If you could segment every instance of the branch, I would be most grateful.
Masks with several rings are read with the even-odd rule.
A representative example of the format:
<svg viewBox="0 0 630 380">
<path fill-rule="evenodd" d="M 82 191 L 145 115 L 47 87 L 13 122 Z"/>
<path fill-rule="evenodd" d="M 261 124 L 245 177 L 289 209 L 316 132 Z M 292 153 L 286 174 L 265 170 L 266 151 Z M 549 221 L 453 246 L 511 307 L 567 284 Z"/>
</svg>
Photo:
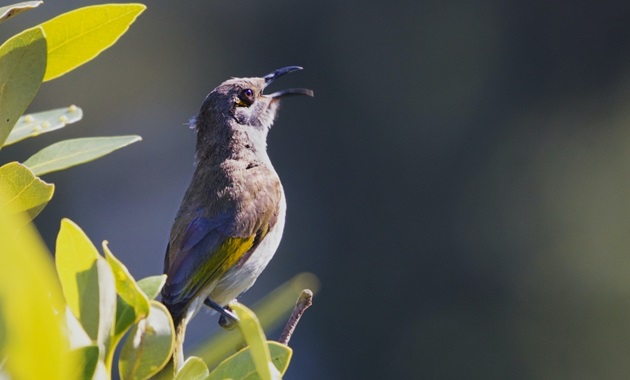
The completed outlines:
<svg viewBox="0 0 630 380">
<path fill-rule="evenodd" d="M 306 309 L 312 305 L 313 292 L 309 289 L 304 289 L 298 299 L 292 313 L 287 322 L 278 341 L 282 344 L 288 345 L 290 339 L 297 326 L 297 325 Z"/>
</svg>

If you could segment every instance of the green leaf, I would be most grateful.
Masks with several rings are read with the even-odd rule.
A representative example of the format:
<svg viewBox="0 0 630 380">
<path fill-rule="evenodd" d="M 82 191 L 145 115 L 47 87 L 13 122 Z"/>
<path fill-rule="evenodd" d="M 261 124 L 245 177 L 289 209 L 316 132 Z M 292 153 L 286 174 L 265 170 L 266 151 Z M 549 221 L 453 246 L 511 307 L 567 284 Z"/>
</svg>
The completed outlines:
<svg viewBox="0 0 630 380">
<path fill-rule="evenodd" d="M 97 333 L 90 336 L 100 344 L 107 349 L 111 338 L 111 333 L 115 321 L 116 301 L 116 296 L 115 279 L 109 266 L 103 258 L 99 257 L 89 272 L 77 273 L 77 282 L 84 287 L 80 292 L 81 299 L 82 315 L 81 323 L 89 334 L 88 327 L 92 326 L 91 329 Z"/>
<path fill-rule="evenodd" d="M 55 263 L 66 301 L 73 314 L 80 320 L 81 309 L 78 285 L 76 279 L 77 274 L 83 272 L 90 270 L 94 263 L 99 257 L 98 251 L 82 230 L 73 222 L 68 219 L 62 219 L 60 231 L 57 238 L 56 245 Z"/>
<path fill-rule="evenodd" d="M 10 379 L 49 379 L 53 380 L 72 379 L 71 373 L 76 366 L 75 357 L 70 354 L 68 340 L 65 329 L 63 296 L 56 277 L 50 254 L 36 231 L 23 215 L 16 212 L 0 190 L 0 204 L 7 205 L 0 208 L 0 351 L 3 357 L 0 377 Z M 16 225 L 22 226 L 18 234 L 15 230 Z"/>
<path fill-rule="evenodd" d="M 19 211 L 25 211 L 32 220 L 44 207 L 52 197 L 54 192 L 54 185 L 46 183 L 36 176 L 26 167 L 16 162 L 11 162 L 0 167 L 0 189 L 7 197 L 5 202 L 9 202 L 14 210 Z M 0 204 L 2 208 L 7 207 L 7 204 Z"/>
<path fill-rule="evenodd" d="M 36 175 L 40 175 L 64 169 L 94 160 L 130 144 L 141 140 L 140 136 L 118 136 L 114 137 L 81 138 L 65 140 L 48 146 L 26 160 L 23 164 L 29 167 Z"/>
<path fill-rule="evenodd" d="M 27 2 L 22 2 L 7 6 L 0 7 L 0 23 L 1 23 L 25 11 L 29 10 L 38 6 L 42 4 L 42 1 L 25 1 Z"/>
<path fill-rule="evenodd" d="M 111 369 L 111 368 L 116 347 L 128 329 L 135 323 L 148 316 L 150 308 L 149 300 L 146 296 L 140 289 L 126 267 L 113 254 L 109 248 L 106 240 L 102 243 L 106 258 L 112 270 L 116 279 L 116 288 L 118 295 L 116 309 L 116 314 L 114 330 L 111 343 L 106 356 L 106 366 Z"/>
<path fill-rule="evenodd" d="M 115 337 L 118 338 L 134 323 L 147 316 L 149 312 L 149 300 L 146 296 L 140 289 L 126 267 L 113 255 L 105 241 L 103 244 L 103 249 L 107 261 L 112 269 L 116 282 L 116 288 L 119 298 L 117 305 L 117 314 L 115 330 Z"/>
<path fill-rule="evenodd" d="M 72 353 L 78 357 L 78 361 L 83 364 L 76 367 L 75 370 L 76 372 L 74 376 L 75 379 L 92 379 L 98 363 L 99 359 L 99 347 L 95 345 L 90 345 L 73 350 Z"/>
<path fill-rule="evenodd" d="M 204 380 L 209 376 L 209 371 L 205 363 L 200 358 L 196 357 L 189 357 L 184 363 L 184 364 L 175 377 L 175 380 Z"/>
<path fill-rule="evenodd" d="M 135 311 L 133 307 L 127 303 L 119 296 L 117 298 L 116 313 L 114 331 L 113 333 L 115 338 L 114 345 L 117 345 L 120 339 L 124 334 L 138 319 Z"/>
<path fill-rule="evenodd" d="M 271 358 L 264 333 L 254 313 L 249 309 L 243 305 L 237 302 L 231 302 L 230 306 L 239 319 L 237 326 L 244 338 L 250 350 L 251 356 L 258 374 L 262 380 L 282 379 L 280 374 L 271 361 Z"/>
<path fill-rule="evenodd" d="M 146 8 L 143 4 L 106 4 L 104 5 L 89 6 L 65 13 L 42 24 L 48 43 L 48 64 L 44 78 L 47 81 L 58 77 L 93 59 L 116 42 L 128 29 L 135 20 Z"/>
<path fill-rule="evenodd" d="M 80 322 L 88 336 L 104 348 L 108 347 L 115 315 L 116 301 L 116 288 L 114 276 L 108 264 L 100 255 L 90 240 L 78 226 L 68 219 L 63 219 L 57 240 L 55 257 L 57 270 L 65 297 L 70 309 Z"/>
<path fill-rule="evenodd" d="M 156 301 L 151 301 L 151 307 L 148 317 L 142 320 L 133 327 L 120 353 L 119 368 L 120 378 L 124 380 L 139 379 L 147 379 L 154 375 L 167 364 L 172 354 L 174 342 L 174 328 L 172 320 L 168 311 L 165 306 Z"/>
<path fill-rule="evenodd" d="M 92 341 L 87 334 L 76 317 L 75 317 L 69 307 L 67 307 L 65 312 L 66 320 L 66 325 L 71 348 L 76 349 L 85 347 L 93 345 Z"/>
<path fill-rule="evenodd" d="M 152 300 L 156 298 L 159 294 L 166 281 L 166 274 L 161 275 L 149 276 L 138 281 L 138 285 L 141 290 L 146 294 L 148 298 Z"/>
<path fill-rule="evenodd" d="M 219 364 L 210 374 L 206 380 L 216 380 L 231 379 L 236 380 L 245 379 L 249 380 L 260 379 L 257 371 L 251 356 L 249 347 L 246 347 L 235 354 L 229 357 Z M 267 343 L 273 364 L 278 371 L 283 374 L 285 373 L 292 356 L 292 349 L 277 342 L 269 341 Z"/>
<path fill-rule="evenodd" d="M 46 49 L 46 40 L 41 28 L 32 28 L 21 33 L 6 41 L 0 48 L 0 149 L 14 126 L 31 102 L 38 91 L 42 81 L 47 62 Z"/>
<path fill-rule="evenodd" d="M 319 287 L 319 281 L 316 276 L 311 273 L 301 273 L 281 285 L 269 294 L 262 300 L 254 305 L 254 310 L 257 317 L 265 329 L 271 329 L 276 327 L 285 322 L 287 317 L 294 308 L 296 296 L 300 293 L 302 289 L 308 288 L 316 292 Z M 211 340 L 205 343 L 200 347 L 194 350 L 193 355 L 201 357 L 211 369 L 219 364 L 223 359 L 232 353 L 234 347 L 243 347 L 242 338 L 237 334 L 233 334 L 223 331 L 219 331 Z"/>
<path fill-rule="evenodd" d="M 73 105 L 66 108 L 62 108 L 21 116 L 4 143 L 4 147 L 27 138 L 37 136 L 43 133 L 49 132 L 63 128 L 65 125 L 73 123 L 80 120 L 83 115 L 82 110 Z"/>
</svg>

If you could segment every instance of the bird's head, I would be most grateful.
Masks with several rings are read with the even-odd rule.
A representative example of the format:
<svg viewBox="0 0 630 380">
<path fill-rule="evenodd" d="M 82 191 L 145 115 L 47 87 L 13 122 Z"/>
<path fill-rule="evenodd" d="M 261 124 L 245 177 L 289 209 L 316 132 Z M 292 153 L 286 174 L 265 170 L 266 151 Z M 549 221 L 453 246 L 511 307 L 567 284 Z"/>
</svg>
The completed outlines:
<svg viewBox="0 0 630 380">
<path fill-rule="evenodd" d="M 313 96 L 313 90 L 302 88 L 293 88 L 279 91 L 269 94 L 264 94 L 264 89 L 278 78 L 292 71 L 303 70 L 298 66 L 289 66 L 277 70 L 263 77 L 241 78 L 233 78 L 224 82 L 213 90 L 206 98 L 198 116 L 194 122 L 197 129 L 203 128 L 205 124 L 212 124 L 223 121 L 234 122 L 238 125 L 256 129 L 266 132 L 272 125 L 275 119 L 280 99 L 290 95 L 300 95 Z"/>
</svg>

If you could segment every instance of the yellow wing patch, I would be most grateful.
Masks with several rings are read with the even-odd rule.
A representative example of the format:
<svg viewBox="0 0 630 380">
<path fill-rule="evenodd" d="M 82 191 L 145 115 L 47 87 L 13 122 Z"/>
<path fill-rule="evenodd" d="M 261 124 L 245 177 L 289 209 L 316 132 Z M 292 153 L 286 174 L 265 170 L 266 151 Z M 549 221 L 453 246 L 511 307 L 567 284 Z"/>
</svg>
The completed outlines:
<svg viewBox="0 0 630 380">
<path fill-rule="evenodd" d="M 196 269 L 192 279 L 189 281 L 182 294 L 192 294 L 191 300 L 195 297 L 197 293 L 207 285 L 218 279 L 222 276 L 242 258 L 253 246 L 256 234 L 246 238 L 234 237 L 227 237 L 210 259 L 205 261 L 200 267 Z"/>
</svg>

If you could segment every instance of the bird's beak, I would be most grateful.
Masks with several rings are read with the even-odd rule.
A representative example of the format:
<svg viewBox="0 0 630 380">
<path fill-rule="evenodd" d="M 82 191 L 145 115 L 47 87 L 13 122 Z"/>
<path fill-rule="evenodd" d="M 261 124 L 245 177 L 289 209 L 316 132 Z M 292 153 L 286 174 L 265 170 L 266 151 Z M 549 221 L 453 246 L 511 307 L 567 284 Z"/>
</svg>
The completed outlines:
<svg viewBox="0 0 630 380">
<path fill-rule="evenodd" d="M 304 95 L 312 97 L 314 96 L 313 90 L 302 88 L 292 88 L 275 92 L 266 96 L 273 98 L 278 98 L 290 95 Z M 278 69 L 271 73 L 263 77 L 265 81 L 265 87 L 266 87 L 273 82 L 278 78 L 290 72 L 302 70 L 303 68 L 299 66 L 288 66 L 283 68 Z"/>
</svg>

